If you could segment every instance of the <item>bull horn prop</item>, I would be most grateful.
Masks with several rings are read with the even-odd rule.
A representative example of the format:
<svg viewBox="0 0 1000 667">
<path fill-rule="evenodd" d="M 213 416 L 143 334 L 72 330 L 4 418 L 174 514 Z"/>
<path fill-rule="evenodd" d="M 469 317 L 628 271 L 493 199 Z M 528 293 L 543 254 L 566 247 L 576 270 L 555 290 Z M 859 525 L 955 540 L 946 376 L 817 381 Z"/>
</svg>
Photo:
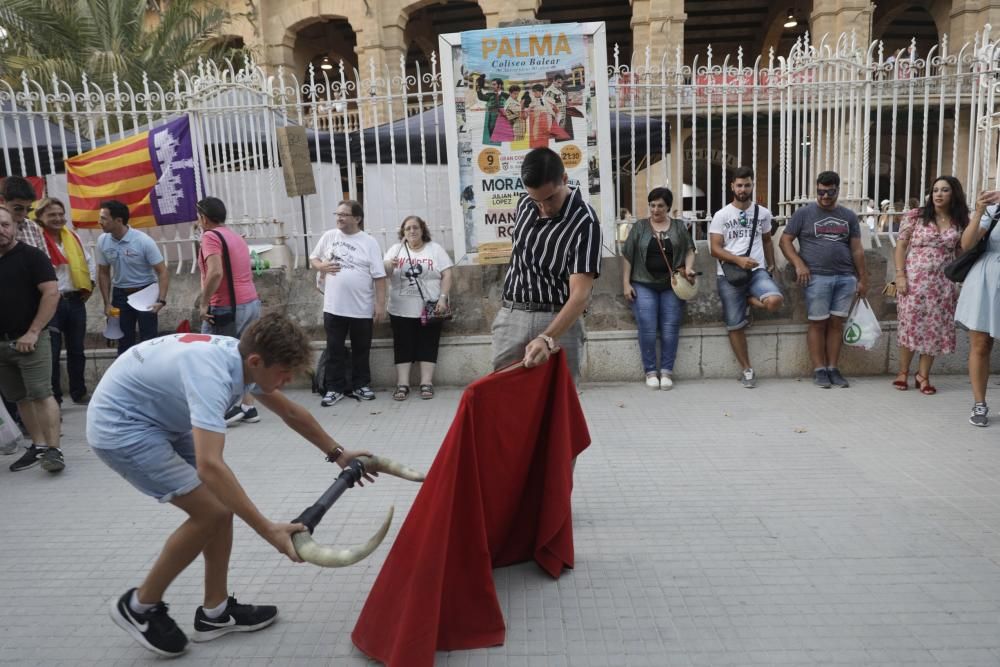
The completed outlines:
<svg viewBox="0 0 1000 667">
<path fill-rule="evenodd" d="M 391 524 L 395 507 L 391 507 L 379 530 L 365 544 L 345 549 L 340 549 L 320 544 L 311 535 L 326 513 L 345 491 L 359 481 L 368 473 L 381 472 L 414 481 L 423 481 L 425 476 L 419 472 L 389 459 L 373 456 L 362 456 L 351 461 L 342 471 L 337 479 L 321 497 L 311 506 L 302 512 L 293 522 L 305 525 L 307 530 L 292 535 L 293 545 L 299 557 L 304 561 L 323 567 L 343 567 L 356 563 L 371 554 L 383 540 Z"/>
<path fill-rule="evenodd" d="M 366 471 L 380 473 L 384 473 L 398 477 L 407 480 L 417 482 L 423 482 L 425 479 L 425 474 L 407 466 L 387 458 L 376 456 L 359 456 L 356 460 L 361 461 Z"/>
</svg>

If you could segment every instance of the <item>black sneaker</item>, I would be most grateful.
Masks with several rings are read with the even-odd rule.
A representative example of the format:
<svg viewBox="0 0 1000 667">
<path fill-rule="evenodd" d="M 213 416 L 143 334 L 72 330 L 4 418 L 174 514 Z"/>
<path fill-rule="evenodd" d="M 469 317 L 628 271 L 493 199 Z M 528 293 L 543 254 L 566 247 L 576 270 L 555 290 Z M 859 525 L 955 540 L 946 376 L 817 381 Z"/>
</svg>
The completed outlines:
<svg viewBox="0 0 1000 667">
<path fill-rule="evenodd" d="M 828 370 L 825 368 L 814 370 L 814 384 L 821 388 L 830 388 L 832 383 Z"/>
<path fill-rule="evenodd" d="M 245 414 L 240 405 L 238 404 L 229 409 L 224 415 L 224 419 L 227 425 L 232 425 L 242 420 Z"/>
<path fill-rule="evenodd" d="M 828 368 L 827 371 L 829 379 L 832 385 L 842 388 L 848 388 L 850 385 L 848 381 L 841 373 L 838 368 Z"/>
<path fill-rule="evenodd" d="M 252 423 L 256 423 L 260 421 L 260 417 L 258 412 L 255 407 L 251 407 L 243 411 L 243 416 L 241 420 L 243 422 Z"/>
<path fill-rule="evenodd" d="M 25 454 L 8 467 L 12 472 L 16 472 L 32 468 L 40 463 L 40 457 L 42 449 L 32 444 L 25 449 Z"/>
<path fill-rule="evenodd" d="M 159 602 L 150 610 L 141 614 L 133 611 L 129 606 L 129 602 L 136 589 L 132 588 L 111 604 L 110 613 L 112 620 L 142 646 L 159 655 L 167 657 L 174 657 L 184 653 L 188 642 L 187 638 L 167 612 L 168 608 L 165 603 Z"/>
<path fill-rule="evenodd" d="M 43 450 L 38 458 L 40 462 L 42 469 L 51 473 L 56 473 L 62 471 L 65 467 L 65 461 L 61 449 L 49 447 Z"/>
<path fill-rule="evenodd" d="M 220 617 L 213 619 L 208 618 L 204 612 L 204 608 L 200 606 L 196 611 L 194 625 L 194 632 L 191 639 L 196 642 L 205 642 L 233 632 L 253 632 L 264 628 L 270 625 L 276 620 L 278 612 L 276 606 L 257 606 L 238 603 L 235 597 L 229 596 L 225 612 Z"/>
</svg>

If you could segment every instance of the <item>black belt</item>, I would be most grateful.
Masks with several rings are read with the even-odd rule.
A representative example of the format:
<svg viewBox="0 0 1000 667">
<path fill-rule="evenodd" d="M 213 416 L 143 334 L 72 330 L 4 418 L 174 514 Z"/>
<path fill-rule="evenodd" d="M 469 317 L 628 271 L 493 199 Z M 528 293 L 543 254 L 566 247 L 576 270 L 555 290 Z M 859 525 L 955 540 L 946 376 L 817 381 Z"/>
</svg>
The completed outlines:
<svg viewBox="0 0 1000 667">
<path fill-rule="evenodd" d="M 144 289 L 154 283 L 151 283 L 140 287 L 136 287 L 122 288 L 123 287 L 116 288 L 128 295 L 130 295 L 140 291 Z"/>
<path fill-rule="evenodd" d="M 531 302 L 515 302 L 506 300 L 502 300 L 502 307 L 512 310 L 518 310 L 530 312 L 559 312 L 563 307 L 563 305 L 548 304 Z"/>
<path fill-rule="evenodd" d="M 65 300 L 82 300 L 82 293 L 78 290 L 75 291 L 67 291 L 61 293 L 61 298 Z"/>
</svg>

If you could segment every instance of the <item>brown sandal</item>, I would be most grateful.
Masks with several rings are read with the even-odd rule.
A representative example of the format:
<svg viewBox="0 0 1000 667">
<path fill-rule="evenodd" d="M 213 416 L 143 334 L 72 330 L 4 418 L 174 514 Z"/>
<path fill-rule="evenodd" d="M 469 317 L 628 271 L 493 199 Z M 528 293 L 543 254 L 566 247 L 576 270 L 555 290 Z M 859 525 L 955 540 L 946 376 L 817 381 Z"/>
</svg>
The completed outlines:
<svg viewBox="0 0 1000 667">
<path fill-rule="evenodd" d="M 905 373 L 901 372 L 897 374 L 896 379 L 891 383 L 897 390 L 904 391 L 908 390 L 908 379 L 909 373 L 907 372 Z M 902 376 L 902 380 L 898 379 Z"/>
<path fill-rule="evenodd" d="M 410 387 L 405 385 L 398 385 L 395 390 L 392 396 L 393 400 L 398 401 L 405 401 L 410 393 Z"/>
<path fill-rule="evenodd" d="M 918 373 L 915 373 L 915 385 L 923 395 L 934 395 L 937 391 L 935 387 L 929 383 L 929 378 L 922 376 Z"/>
<path fill-rule="evenodd" d="M 421 384 L 420 387 L 420 397 L 425 400 L 434 398 L 434 389 L 433 385 L 429 384 Z"/>
</svg>

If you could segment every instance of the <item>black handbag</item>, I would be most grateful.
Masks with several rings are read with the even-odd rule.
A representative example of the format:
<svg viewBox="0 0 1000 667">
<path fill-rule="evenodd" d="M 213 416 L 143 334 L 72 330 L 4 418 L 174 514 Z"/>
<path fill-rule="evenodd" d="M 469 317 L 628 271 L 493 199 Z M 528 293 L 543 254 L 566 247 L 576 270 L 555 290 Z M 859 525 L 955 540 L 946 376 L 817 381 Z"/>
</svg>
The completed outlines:
<svg viewBox="0 0 1000 667">
<path fill-rule="evenodd" d="M 210 323 L 213 334 L 237 337 L 236 316 L 236 301 L 232 270 L 227 243 L 222 234 L 214 230 L 209 230 L 204 233 L 214 233 L 219 239 L 222 245 L 224 266 L 231 303 L 231 307 L 220 307 L 210 306 L 209 311 L 211 318 Z M 214 309 L 220 308 L 221 312 Z"/>
<path fill-rule="evenodd" d="M 746 285 L 750 282 L 752 275 L 752 270 L 743 268 L 731 262 L 723 261 L 721 264 L 724 276 L 729 283 L 735 287 L 741 287 Z M 748 257 L 752 250 L 752 245 L 755 238 L 758 223 L 759 205 L 755 204 L 752 230 L 747 249 L 743 256 Z"/>
<path fill-rule="evenodd" d="M 962 253 L 955 259 L 944 266 L 943 271 L 946 277 L 953 282 L 960 283 L 964 282 L 968 274 L 982 254 L 986 252 L 990 237 L 1000 218 L 1000 205 L 992 219 L 988 232 L 972 247 Z"/>
</svg>

